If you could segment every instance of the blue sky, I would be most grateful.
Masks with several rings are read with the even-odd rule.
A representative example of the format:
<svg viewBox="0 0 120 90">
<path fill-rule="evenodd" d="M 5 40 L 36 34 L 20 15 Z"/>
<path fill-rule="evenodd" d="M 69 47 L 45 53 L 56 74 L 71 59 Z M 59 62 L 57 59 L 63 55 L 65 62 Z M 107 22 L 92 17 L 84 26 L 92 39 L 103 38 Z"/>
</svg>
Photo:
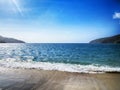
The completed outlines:
<svg viewBox="0 0 120 90">
<path fill-rule="evenodd" d="M 85 43 L 97 38 L 120 34 L 120 0 L 0 0 L 0 35 L 6 36 L 8 37 L 12 37 L 23 40 L 27 42 L 32 42 L 37 43 L 35 42 L 44 43 L 51 43 L 49 42 L 56 43 Z"/>
</svg>

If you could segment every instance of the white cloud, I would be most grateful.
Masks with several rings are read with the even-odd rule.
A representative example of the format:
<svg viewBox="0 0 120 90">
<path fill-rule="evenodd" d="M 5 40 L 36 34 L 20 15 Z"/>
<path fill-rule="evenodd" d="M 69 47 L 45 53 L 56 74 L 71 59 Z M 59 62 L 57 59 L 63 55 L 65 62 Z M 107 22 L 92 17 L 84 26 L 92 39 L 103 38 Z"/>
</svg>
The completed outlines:
<svg viewBox="0 0 120 90">
<path fill-rule="evenodd" d="M 23 12 L 22 7 L 23 9 L 22 5 L 22 1 L 18 0 L 0 0 L 0 12 L 6 15 L 8 14 L 10 15 L 17 14 L 21 14 L 19 15 L 23 16 Z"/>
<path fill-rule="evenodd" d="M 115 12 L 113 16 L 113 19 L 120 19 L 120 12 Z"/>
<path fill-rule="evenodd" d="M 20 3 L 16 0 L 12 0 L 12 2 L 15 6 L 18 12 L 23 16 L 23 14 L 22 10 L 20 6 Z"/>
</svg>

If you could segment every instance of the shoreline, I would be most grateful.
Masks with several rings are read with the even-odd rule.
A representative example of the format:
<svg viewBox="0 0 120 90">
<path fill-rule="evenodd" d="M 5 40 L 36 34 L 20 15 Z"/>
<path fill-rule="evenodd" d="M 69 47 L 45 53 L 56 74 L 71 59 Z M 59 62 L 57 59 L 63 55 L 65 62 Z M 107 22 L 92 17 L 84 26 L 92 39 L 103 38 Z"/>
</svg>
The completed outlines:
<svg viewBox="0 0 120 90">
<path fill-rule="evenodd" d="M 40 70 L 38 69 L 47 70 L 54 70 L 68 72 L 83 73 L 92 73 L 90 74 L 95 73 L 120 73 L 120 67 L 103 66 L 98 66 L 90 64 L 92 65 L 87 65 L 71 64 L 58 63 L 42 62 L 37 62 L 30 60 L 32 59 L 25 61 L 23 61 L 17 60 L 13 58 L 9 58 L 4 60 L 0 60 L 0 63 L 1 67 L 10 68 L 18 68 L 22 69 L 20 68 L 29 69 L 36 69 Z"/>
<path fill-rule="evenodd" d="M 0 67 L 0 89 L 3 90 L 119 90 L 120 88 L 120 73 L 106 73 L 94 74 L 76 73 L 67 72 L 59 71 L 42 70 L 34 69 L 25 69 L 15 68 L 17 69 L 10 68 L 6 68 Z"/>
</svg>

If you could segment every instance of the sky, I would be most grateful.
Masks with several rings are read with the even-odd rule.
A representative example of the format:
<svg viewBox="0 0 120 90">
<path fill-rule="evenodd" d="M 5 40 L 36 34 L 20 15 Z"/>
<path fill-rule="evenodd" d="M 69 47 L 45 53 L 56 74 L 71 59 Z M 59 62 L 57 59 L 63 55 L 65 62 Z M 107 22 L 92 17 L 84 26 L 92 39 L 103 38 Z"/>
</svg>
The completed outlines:
<svg viewBox="0 0 120 90">
<path fill-rule="evenodd" d="M 118 34 L 120 34 L 120 0 L 0 0 L 0 35 L 7 37 L 11 37 L 22 40 L 29 43 L 87 43 L 92 40 L 97 38 L 106 37 Z"/>
</svg>

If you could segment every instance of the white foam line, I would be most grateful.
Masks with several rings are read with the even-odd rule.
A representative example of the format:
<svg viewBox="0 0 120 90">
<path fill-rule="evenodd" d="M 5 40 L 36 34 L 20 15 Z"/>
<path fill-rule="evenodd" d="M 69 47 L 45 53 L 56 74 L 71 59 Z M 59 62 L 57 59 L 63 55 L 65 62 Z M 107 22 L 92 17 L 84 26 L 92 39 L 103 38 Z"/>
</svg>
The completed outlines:
<svg viewBox="0 0 120 90">
<path fill-rule="evenodd" d="M 57 63 L 41 62 L 35 62 L 30 60 L 26 61 L 18 61 L 14 59 L 10 60 L 12 59 L 9 59 L 5 60 L 0 60 L 0 67 L 4 67 L 15 68 L 27 68 L 32 69 L 30 68 L 34 69 L 38 69 L 49 70 L 53 70 L 64 71 L 71 72 L 86 73 L 97 73 L 112 72 L 120 72 L 120 67 L 116 67 L 102 66 L 98 67 L 93 65 L 83 65 L 69 64 Z"/>
</svg>

